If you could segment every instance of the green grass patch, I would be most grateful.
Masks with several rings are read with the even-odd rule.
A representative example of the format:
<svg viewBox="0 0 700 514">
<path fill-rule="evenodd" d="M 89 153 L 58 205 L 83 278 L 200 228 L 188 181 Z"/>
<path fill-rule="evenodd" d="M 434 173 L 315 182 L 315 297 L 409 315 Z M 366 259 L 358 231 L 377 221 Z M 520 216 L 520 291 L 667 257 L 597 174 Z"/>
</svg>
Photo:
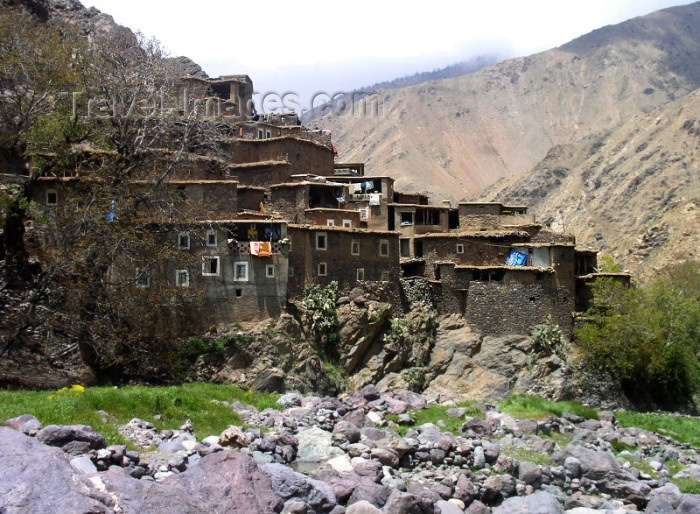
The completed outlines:
<svg viewBox="0 0 700 514">
<path fill-rule="evenodd" d="M 529 461 L 539 465 L 545 465 L 549 466 L 553 465 L 553 460 L 551 456 L 545 453 L 509 445 L 501 445 L 501 454 L 502 454 L 520 461 Z"/>
<path fill-rule="evenodd" d="M 415 419 L 415 423 L 408 425 L 401 425 L 395 429 L 399 435 L 403 436 L 412 428 L 428 423 L 432 423 L 438 425 L 438 421 L 444 421 L 443 431 L 449 431 L 457 435 L 461 434 L 461 427 L 465 422 L 465 418 L 451 418 L 447 416 L 447 410 L 452 407 L 435 405 L 431 405 L 426 408 L 421 410 L 412 410 L 408 412 Z M 477 407 L 473 406 L 473 401 L 457 403 L 457 407 L 465 408 L 465 416 L 476 417 L 480 419 L 486 418 L 483 411 Z M 386 415 L 387 420 L 398 422 L 398 415 Z"/>
<path fill-rule="evenodd" d="M 626 450 L 632 453 L 636 451 L 635 447 L 619 441 L 618 440 L 614 440 L 610 442 L 610 443 L 615 453 L 618 453 Z"/>
<path fill-rule="evenodd" d="M 87 388 L 83 391 L 63 390 L 58 392 L 40 391 L 12 391 L 0 390 L 0 421 L 24 414 L 31 414 L 37 417 L 44 426 L 51 424 L 87 424 L 105 436 L 110 444 L 122 444 L 126 442 L 119 433 L 117 426 L 126 423 L 133 418 L 140 418 L 152 422 L 160 430 L 178 428 L 189 419 L 193 424 L 196 436 L 200 438 L 218 434 L 231 424 L 242 424 L 241 418 L 225 406 L 210 400 L 245 403 L 260 409 L 269 408 L 280 408 L 275 403 L 279 395 L 247 392 L 236 386 L 201 383 L 190 383 L 185 385 L 164 387 L 132 386 L 119 388 L 103 387 Z"/>
<path fill-rule="evenodd" d="M 665 436 L 669 437 L 677 441 L 690 444 L 696 448 L 700 448 L 700 422 L 697 418 L 673 415 L 652 413 L 642 413 L 627 411 L 619 411 L 614 413 L 619 424 L 624 427 L 632 427 L 641 428 Z"/>
<path fill-rule="evenodd" d="M 549 439 L 554 441 L 561 449 L 570 443 L 573 435 L 569 433 L 553 432 L 549 435 L 540 435 L 540 437 Z"/>
<path fill-rule="evenodd" d="M 499 403 L 499 407 L 501 411 L 517 419 L 522 419 L 539 420 L 546 419 L 554 415 L 560 417 L 565 412 L 569 412 L 588 419 L 598 419 L 598 415 L 597 410 L 585 406 L 579 402 L 571 401 L 556 402 L 529 395 L 514 395 Z"/>
<path fill-rule="evenodd" d="M 687 494 L 700 494 L 700 481 L 690 478 L 685 479 L 673 479 L 672 482 L 677 486 L 678 486 L 682 493 Z"/>
</svg>

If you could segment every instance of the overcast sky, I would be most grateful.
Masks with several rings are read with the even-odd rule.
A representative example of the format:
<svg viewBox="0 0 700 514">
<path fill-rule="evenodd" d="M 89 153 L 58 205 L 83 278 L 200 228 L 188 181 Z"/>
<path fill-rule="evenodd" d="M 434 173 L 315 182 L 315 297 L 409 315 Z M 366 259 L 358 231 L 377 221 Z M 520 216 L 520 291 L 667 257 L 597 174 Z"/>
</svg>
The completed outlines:
<svg viewBox="0 0 700 514">
<path fill-rule="evenodd" d="M 304 106 L 316 92 L 336 93 L 422 71 L 429 71 L 482 54 L 497 54 L 504 57 L 527 55 L 557 46 L 597 28 L 670 6 L 691 3 L 683 0 L 536 0 L 432 1 L 413 3 L 404 1 L 356 0 L 349 2 L 334 2 L 330 0 L 268 0 L 264 2 L 243 2 L 232 0 L 165 1 L 159 0 L 82 0 L 86 6 L 93 6 L 113 16 L 116 22 L 157 38 L 172 55 L 186 55 L 202 66 L 210 76 L 244 73 L 251 76 L 257 92 L 296 93 Z"/>
</svg>

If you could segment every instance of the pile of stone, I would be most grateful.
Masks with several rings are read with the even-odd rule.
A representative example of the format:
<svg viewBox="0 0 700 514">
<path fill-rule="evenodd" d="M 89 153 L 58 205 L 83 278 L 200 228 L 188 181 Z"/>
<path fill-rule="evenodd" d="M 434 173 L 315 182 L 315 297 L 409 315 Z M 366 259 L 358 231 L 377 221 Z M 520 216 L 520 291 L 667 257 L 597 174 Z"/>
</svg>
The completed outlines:
<svg viewBox="0 0 700 514">
<path fill-rule="evenodd" d="M 371 385 L 344 398 L 325 398 L 288 393 L 279 398 L 280 410 L 262 410 L 232 402 L 229 407 L 243 417 L 246 426 L 231 426 L 220 434 L 197 441 L 188 422 L 178 430 L 157 431 L 149 422 L 135 419 L 119 429 L 124 436 L 151 450 L 140 455 L 121 446 L 106 446 L 105 439 L 86 426 L 44 427 L 30 415 L 8 421 L 9 428 L 0 429 L 1 477 L 21 467 L 6 450 L 11 439 L 15 447 L 31 446 L 32 451 L 20 458 L 34 462 L 50 449 L 64 456 L 65 466 L 54 452 L 49 460 L 83 489 L 62 485 L 66 497 L 100 502 L 100 512 L 160 512 L 168 497 L 182 501 L 181 512 L 196 512 L 377 513 L 561 513 L 628 512 L 681 513 L 700 512 L 700 495 L 682 494 L 670 478 L 700 478 L 700 456 L 695 448 L 644 430 L 619 427 L 612 412 L 599 412 L 599 420 L 587 420 L 568 413 L 542 421 L 516 420 L 489 404 L 476 404 L 483 415 L 471 418 L 448 397 L 437 395 L 422 396 L 406 390 L 383 393 Z M 25 492 L 30 465 L 8 482 L 0 479 L 0 512 L 22 512 L 12 507 L 44 501 L 48 491 L 41 491 L 42 501 Z M 446 405 L 448 417 L 462 421 L 458 436 L 438 424 L 424 424 L 398 433 L 399 423 L 413 423 L 412 413 L 433 404 Z M 612 445 L 630 449 L 614 455 Z"/>
</svg>

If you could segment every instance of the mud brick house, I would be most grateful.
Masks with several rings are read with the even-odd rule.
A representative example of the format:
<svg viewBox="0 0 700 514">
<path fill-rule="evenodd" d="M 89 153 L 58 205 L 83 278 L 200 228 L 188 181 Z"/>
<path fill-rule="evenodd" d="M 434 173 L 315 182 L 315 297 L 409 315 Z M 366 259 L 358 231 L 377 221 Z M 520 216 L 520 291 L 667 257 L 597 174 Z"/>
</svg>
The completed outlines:
<svg viewBox="0 0 700 514">
<path fill-rule="evenodd" d="M 217 151 L 206 154 L 191 154 L 172 168 L 160 190 L 173 208 L 173 223 L 164 242 L 177 250 L 147 276 L 137 273 L 140 286 L 188 287 L 200 294 L 204 311 L 202 323 L 234 322 L 280 315 L 289 300 L 301 299 L 308 284 L 338 282 L 341 291 L 375 282 L 398 310 L 404 305 L 401 278 L 426 283 L 438 313 L 461 313 L 474 328 L 484 333 L 528 332 L 550 314 L 566 333 L 571 333 L 574 312 L 584 310 L 590 300 L 590 285 L 598 276 L 595 251 L 576 250 L 574 237 L 541 227 L 526 207 L 480 202 L 430 204 L 427 194 L 395 192 L 391 176 L 365 176 L 364 163 L 335 163 L 335 152 L 328 133 L 303 127 L 294 113 L 256 114 L 252 102 L 252 80 L 243 74 L 209 79 L 182 79 L 208 86 L 211 97 L 224 102 L 235 114 L 221 128 Z M 38 181 L 34 200 L 54 210 L 79 191 L 82 183 L 111 156 L 107 151 L 76 148 L 73 168 L 60 177 L 44 177 Z M 135 186 L 147 188 L 164 172 L 156 165 L 141 182 L 133 181 Z M 133 280 L 135 270 L 114 270 Z M 604 275 L 629 282 L 628 274 Z"/>
<path fill-rule="evenodd" d="M 367 281 L 387 282 L 398 288 L 399 284 L 399 256 L 398 233 L 391 231 L 373 230 L 331 226 L 290 224 L 288 230 L 291 246 L 289 265 L 289 283 L 288 290 L 291 298 L 301 298 L 305 284 L 314 283 L 325 285 L 333 281 L 338 282 L 340 290 L 348 290 Z"/>
</svg>

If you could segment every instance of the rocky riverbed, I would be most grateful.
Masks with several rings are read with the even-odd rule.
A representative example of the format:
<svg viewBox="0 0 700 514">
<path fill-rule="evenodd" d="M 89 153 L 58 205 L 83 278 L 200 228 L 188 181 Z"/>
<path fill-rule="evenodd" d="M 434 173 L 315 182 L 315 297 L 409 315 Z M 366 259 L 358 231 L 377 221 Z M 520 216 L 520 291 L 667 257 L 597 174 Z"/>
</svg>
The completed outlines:
<svg viewBox="0 0 700 514">
<path fill-rule="evenodd" d="M 468 409 L 457 407 L 448 395 L 422 395 L 406 390 L 382 393 L 372 384 L 353 394 L 337 399 L 287 393 L 278 400 L 282 409 L 261 411 L 237 402 L 228 406 L 243 417 L 246 426 L 231 426 L 220 434 L 197 440 L 189 423 L 176 430 L 157 431 L 149 421 L 135 419 L 120 428 L 122 435 L 144 449 L 138 453 L 120 445 L 108 447 L 104 437 L 87 426 L 45 426 L 30 414 L 7 421 L 0 433 L 0 512 L 132 513 L 159 512 L 208 513 L 212 512 L 357 513 L 563 513 L 582 514 L 602 512 L 700 513 L 700 495 L 683 494 L 671 479 L 700 479 L 700 453 L 690 446 L 641 429 L 619 427 L 612 412 L 600 411 L 598 420 L 588 420 L 569 413 L 544 420 L 516 420 L 489 404 L 477 403 Z M 414 426 L 414 413 L 432 405 L 445 406 L 445 420 Z M 445 424 L 459 427 L 455 435 Z"/>
</svg>

